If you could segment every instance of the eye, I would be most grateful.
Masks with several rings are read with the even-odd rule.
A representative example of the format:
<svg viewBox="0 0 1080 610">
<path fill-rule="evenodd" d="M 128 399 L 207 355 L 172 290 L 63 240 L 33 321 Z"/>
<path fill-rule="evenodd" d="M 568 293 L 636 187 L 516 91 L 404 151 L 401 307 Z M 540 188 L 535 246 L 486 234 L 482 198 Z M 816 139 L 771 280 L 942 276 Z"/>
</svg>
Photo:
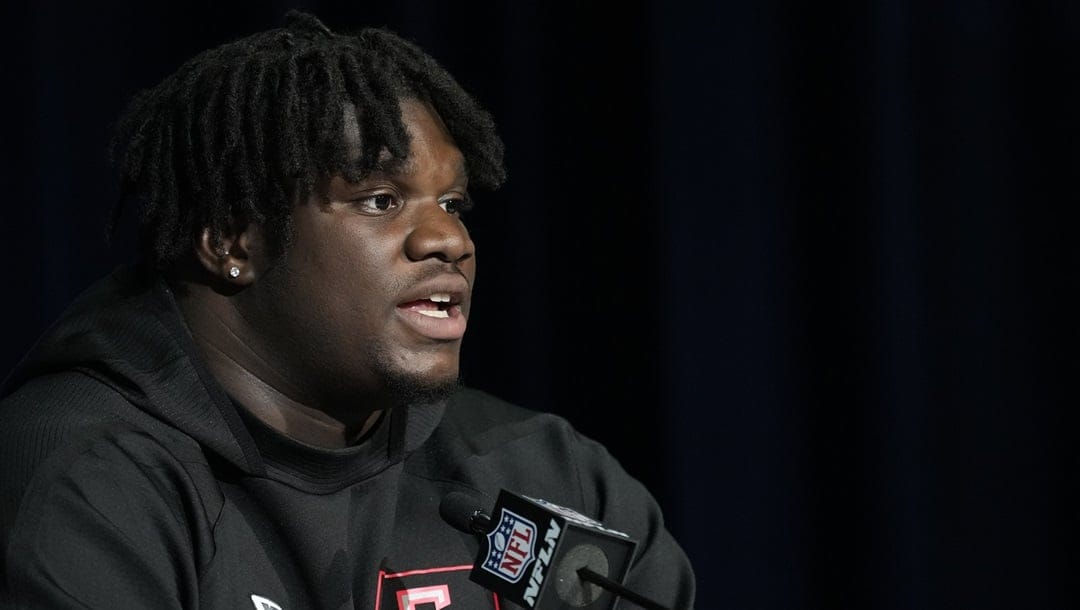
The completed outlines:
<svg viewBox="0 0 1080 610">
<path fill-rule="evenodd" d="M 461 216 L 466 212 L 470 211 L 473 207 L 473 203 L 471 199 L 467 197 L 450 197 L 440 201 L 439 206 L 449 214 Z"/>
<path fill-rule="evenodd" d="M 361 197 L 353 200 L 353 204 L 358 208 L 361 213 L 372 215 L 381 215 L 401 207 L 401 200 L 392 193 L 377 193 Z"/>
</svg>

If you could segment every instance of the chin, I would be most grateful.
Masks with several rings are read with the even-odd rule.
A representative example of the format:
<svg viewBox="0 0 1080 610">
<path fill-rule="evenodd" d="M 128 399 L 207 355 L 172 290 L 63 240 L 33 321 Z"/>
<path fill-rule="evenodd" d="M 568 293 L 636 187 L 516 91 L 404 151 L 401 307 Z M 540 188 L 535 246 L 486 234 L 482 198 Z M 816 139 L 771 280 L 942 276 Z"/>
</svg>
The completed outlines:
<svg viewBox="0 0 1080 610">
<path fill-rule="evenodd" d="M 460 381 L 456 374 L 452 376 L 437 377 L 407 374 L 397 374 L 384 377 L 384 383 L 395 404 L 407 406 L 430 404 L 444 400 L 448 398 L 461 387 Z"/>
<path fill-rule="evenodd" d="M 433 403 L 448 397 L 460 387 L 459 376 L 459 361 L 457 345 L 451 349 L 444 345 L 440 351 L 403 350 L 396 353 L 388 349 L 374 349 L 371 360 L 376 370 L 376 374 L 389 399 L 395 404 L 404 406 Z"/>
</svg>

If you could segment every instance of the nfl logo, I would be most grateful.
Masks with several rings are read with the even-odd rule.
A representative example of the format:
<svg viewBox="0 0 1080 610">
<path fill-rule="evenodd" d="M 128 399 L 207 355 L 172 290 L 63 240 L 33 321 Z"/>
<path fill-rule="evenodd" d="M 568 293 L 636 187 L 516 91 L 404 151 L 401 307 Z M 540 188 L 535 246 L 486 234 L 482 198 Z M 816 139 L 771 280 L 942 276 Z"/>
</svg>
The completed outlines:
<svg viewBox="0 0 1080 610">
<path fill-rule="evenodd" d="M 535 558 L 534 547 L 537 529 L 534 523 L 503 507 L 498 527 L 487 535 L 488 543 L 488 556 L 482 565 L 483 569 L 511 583 L 517 583 L 526 572 L 527 568 Z"/>
</svg>

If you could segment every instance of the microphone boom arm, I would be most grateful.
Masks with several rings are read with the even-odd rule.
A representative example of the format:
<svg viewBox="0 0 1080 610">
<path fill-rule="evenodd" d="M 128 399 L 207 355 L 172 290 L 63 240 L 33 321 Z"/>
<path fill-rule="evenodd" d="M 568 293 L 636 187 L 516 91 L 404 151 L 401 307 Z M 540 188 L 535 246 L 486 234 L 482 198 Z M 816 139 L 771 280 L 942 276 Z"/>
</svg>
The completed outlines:
<svg viewBox="0 0 1080 610">
<path fill-rule="evenodd" d="M 592 583 L 605 589 L 623 598 L 649 610 L 671 610 L 666 607 L 636 592 L 609 578 L 594 571 L 587 567 L 583 567 L 577 570 L 577 575 L 583 580 Z"/>
</svg>

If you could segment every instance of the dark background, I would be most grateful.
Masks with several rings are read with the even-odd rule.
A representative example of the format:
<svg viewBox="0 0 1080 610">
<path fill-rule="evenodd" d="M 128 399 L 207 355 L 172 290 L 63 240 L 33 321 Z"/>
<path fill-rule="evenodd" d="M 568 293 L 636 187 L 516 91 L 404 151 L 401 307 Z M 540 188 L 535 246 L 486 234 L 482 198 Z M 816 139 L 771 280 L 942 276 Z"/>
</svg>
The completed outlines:
<svg viewBox="0 0 1080 610">
<path fill-rule="evenodd" d="M 727 2 L 413 2 L 302 2 L 337 30 L 385 24 L 424 46 L 494 113 L 506 142 L 511 180 L 499 193 L 483 194 L 469 221 L 480 250 L 481 270 L 465 357 L 468 382 L 528 406 L 558 412 L 600 441 L 653 490 L 699 573 L 699 608 L 1068 608 L 1078 604 L 1076 483 L 1077 279 L 1077 170 L 1080 153 L 1080 2 L 930 0 L 812 3 L 778 0 Z M 199 50 L 277 24 L 290 3 L 14 2 L 5 5 L 1 251 L 6 262 L 0 369 L 7 371 L 72 297 L 130 254 L 130 238 L 105 247 L 101 227 L 115 190 L 104 152 L 110 126 L 134 91 L 152 85 Z"/>
</svg>

